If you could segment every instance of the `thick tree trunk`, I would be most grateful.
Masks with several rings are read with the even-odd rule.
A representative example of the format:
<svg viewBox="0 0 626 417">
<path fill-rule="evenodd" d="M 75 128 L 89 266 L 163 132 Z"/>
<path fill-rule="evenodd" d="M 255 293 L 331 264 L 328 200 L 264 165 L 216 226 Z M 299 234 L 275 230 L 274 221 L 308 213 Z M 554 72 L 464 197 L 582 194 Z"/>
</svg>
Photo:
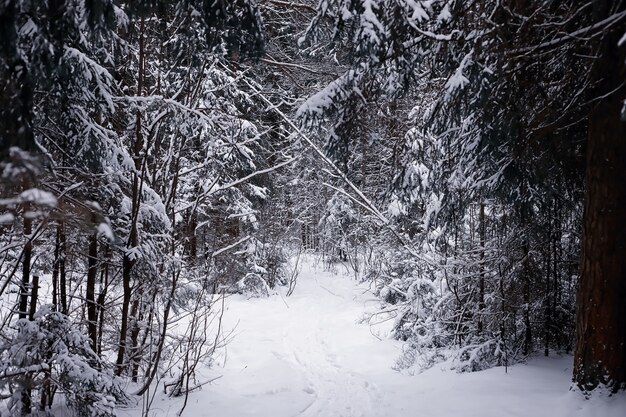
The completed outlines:
<svg viewBox="0 0 626 417">
<path fill-rule="evenodd" d="M 626 76 L 624 68 L 625 52 L 623 46 L 619 52 L 616 43 L 624 31 L 623 24 L 621 29 L 614 30 L 612 36 L 605 36 L 594 76 L 600 82 L 594 94 L 600 98 L 591 111 L 587 148 L 585 212 L 583 234 L 583 252 L 581 264 L 581 279 L 578 292 L 577 309 L 577 337 L 574 373 L 574 380 L 582 390 L 590 390 L 601 384 L 606 384 L 613 392 L 626 387 L 626 151 L 626 121 L 620 117 L 620 111 L 626 98 L 626 90 L 622 84 Z M 607 13 L 611 2 L 598 2 L 596 9 L 605 7 Z"/>
<path fill-rule="evenodd" d="M 575 379 L 581 389 L 593 389 L 600 383 L 609 384 L 615 389 L 626 383 L 626 181 L 626 122 L 619 119 L 620 101 L 608 100 L 597 105 L 592 114 L 588 143 L 585 210 L 581 280 L 578 293 L 577 336 L 575 367 Z"/>
</svg>

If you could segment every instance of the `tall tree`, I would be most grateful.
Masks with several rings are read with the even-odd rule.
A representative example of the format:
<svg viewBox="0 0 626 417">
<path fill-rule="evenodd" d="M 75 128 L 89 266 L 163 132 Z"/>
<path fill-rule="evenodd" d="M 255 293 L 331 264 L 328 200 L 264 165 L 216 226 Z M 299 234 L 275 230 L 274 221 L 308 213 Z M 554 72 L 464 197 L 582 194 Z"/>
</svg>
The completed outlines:
<svg viewBox="0 0 626 417">
<path fill-rule="evenodd" d="M 609 386 L 612 391 L 626 388 L 626 298 L 626 192 L 626 182 L 622 180 L 626 174 L 626 86 L 626 45 L 624 45 L 626 2 L 598 1 L 593 3 L 593 22 L 601 28 L 609 21 L 619 21 L 614 27 L 603 30 L 594 37 L 594 51 L 597 57 L 592 68 L 593 85 L 588 93 L 588 99 L 592 101 L 587 140 L 587 152 L 585 182 L 585 214 L 583 232 L 583 250 L 581 264 L 581 276 L 578 293 L 577 338 L 574 378 L 580 389 L 591 390 L 601 383 Z"/>
</svg>

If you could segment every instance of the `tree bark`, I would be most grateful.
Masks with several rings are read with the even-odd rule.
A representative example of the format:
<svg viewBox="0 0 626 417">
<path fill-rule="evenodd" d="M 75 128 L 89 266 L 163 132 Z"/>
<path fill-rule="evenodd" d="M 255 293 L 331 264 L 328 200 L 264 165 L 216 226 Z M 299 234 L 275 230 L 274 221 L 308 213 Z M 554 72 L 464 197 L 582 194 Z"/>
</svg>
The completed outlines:
<svg viewBox="0 0 626 417">
<path fill-rule="evenodd" d="M 531 290 L 531 284 L 530 243 L 528 237 L 524 237 L 522 241 L 522 277 L 523 312 L 524 334 L 522 352 L 524 356 L 530 355 L 533 350 L 533 334 L 530 316 Z M 520 208 L 520 225 L 527 226 L 530 215 L 530 209 L 527 198 L 523 200 L 525 201 Z"/>
<path fill-rule="evenodd" d="M 135 298 L 132 304 L 130 315 L 131 319 L 130 332 L 130 349 L 129 360 L 131 368 L 131 378 L 132 382 L 137 382 L 138 372 L 141 353 L 138 344 L 138 337 L 141 329 L 140 327 L 140 323 L 143 319 L 143 304 L 141 299 L 143 296 L 143 287 L 140 287 L 136 292 Z"/>
<path fill-rule="evenodd" d="M 30 301 L 29 312 L 29 320 L 33 321 L 37 310 L 38 293 L 39 283 L 39 275 L 34 275 L 32 280 L 31 287 Z"/>
<path fill-rule="evenodd" d="M 94 231 L 90 237 L 88 260 L 88 270 L 86 288 L 87 327 L 92 349 L 96 352 L 97 346 L 97 307 L 95 297 L 95 286 L 97 275 L 97 257 L 98 245 L 96 232 Z"/>
<path fill-rule="evenodd" d="M 24 319 L 28 317 L 28 299 L 30 287 L 31 262 L 33 242 L 32 241 L 32 220 L 28 216 L 30 207 L 27 203 L 24 207 L 24 228 L 23 232 L 26 242 L 24 249 L 24 256 L 22 274 L 22 279 L 20 289 L 19 312 L 19 319 Z M 31 396 L 32 392 L 31 384 L 32 384 L 31 376 L 27 374 L 22 384 L 21 401 L 21 414 L 24 416 L 31 414 L 32 404 L 32 400 Z"/>
<path fill-rule="evenodd" d="M 622 84 L 626 76 L 623 63 L 626 59 L 625 46 L 618 49 L 617 42 L 626 29 L 621 25 L 610 34 L 604 36 L 596 65 L 594 78 L 599 81 L 593 95 L 601 98 L 596 102 L 591 111 L 587 143 L 585 213 L 584 218 L 580 283 L 577 296 L 577 339 L 575 356 L 574 379 L 581 390 L 588 391 L 604 383 L 614 392 L 626 388 L 626 153 L 626 120 L 619 115 L 626 96 L 626 90 Z M 611 8 L 611 0 L 596 3 L 594 12 L 615 13 Z M 621 9 L 626 9 L 626 5 L 622 4 Z"/>
<path fill-rule="evenodd" d="M 28 70 L 29 66 L 22 57 L 17 40 L 19 39 L 16 30 L 20 18 L 19 3 L 11 1 L 3 3 L 0 15 L 0 59 L 3 63 L 0 69 L 0 161 L 9 159 L 11 147 L 18 147 L 27 152 L 35 152 L 37 148 L 35 141 L 32 127 L 33 113 L 33 79 Z"/>
<path fill-rule="evenodd" d="M 126 338 L 128 331 L 128 323 L 129 309 L 131 298 L 131 271 L 134 261 L 130 259 L 129 255 L 124 254 L 123 259 L 123 294 L 121 318 L 120 336 L 119 341 L 118 352 L 116 362 L 116 375 L 120 376 L 125 367 L 124 361 L 126 352 Z"/>
<path fill-rule="evenodd" d="M 110 254 L 108 244 L 105 244 L 103 252 L 103 266 L 101 269 L 101 276 L 100 289 L 97 301 L 98 323 L 98 335 L 97 354 L 102 355 L 102 339 L 104 327 L 105 315 L 105 303 L 109 282 L 109 274 Z"/>
<path fill-rule="evenodd" d="M 22 319 L 26 318 L 28 313 L 28 298 L 30 287 L 30 275 L 32 251 L 32 221 L 28 216 L 29 206 L 25 205 L 24 212 L 23 233 L 26 240 L 24 251 L 24 258 L 22 266 L 22 277 L 20 289 L 19 314 L 19 318 Z"/>
<path fill-rule="evenodd" d="M 552 262 L 552 248 L 553 244 L 557 244 L 553 240 L 553 234 L 552 229 L 554 218 L 548 218 L 548 233 L 547 231 L 548 240 L 547 238 L 548 246 L 545 257 L 546 279 L 545 297 L 544 301 L 545 305 L 544 332 L 544 356 L 549 356 L 549 352 L 551 339 L 552 307 L 551 305 L 552 297 L 552 291 L 551 284 L 552 274 L 551 270 Z"/>
<path fill-rule="evenodd" d="M 486 236 L 485 213 L 485 203 L 481 201 L 479 211 L 479 224 L 480 246 L 480 259 L 479 296 L 479 301 L 478 305 L 479 309 L 478 328 L 478 333 L 482 333 L 484 325 L 483 322 L 483 315 L 485 307 L 485 254 Z"/>
<path fill-rule="evenodd" d="M 59 225 L 57 225 L 56 235 L 55 242 L 54 257 L 52 273 L 52 302 L 54 311 L 58 311 L 59 295 L 58 297 L 59 285 L 58 286 L 59 279 L 59 254 L 60 256 L 59 248 L 60 244 L 59 235 Z"/>
<path fill-rule="evenodd" d="M 66 245 L 65 224 L 61 221 L 58 226 L 59 240 L 59 256 L 58 260 L 59 266 L 59 279 L 60 295 L 61 311 L 64 315 L 68 313 L 67 293 L 66 265 Z"/>
</svg>

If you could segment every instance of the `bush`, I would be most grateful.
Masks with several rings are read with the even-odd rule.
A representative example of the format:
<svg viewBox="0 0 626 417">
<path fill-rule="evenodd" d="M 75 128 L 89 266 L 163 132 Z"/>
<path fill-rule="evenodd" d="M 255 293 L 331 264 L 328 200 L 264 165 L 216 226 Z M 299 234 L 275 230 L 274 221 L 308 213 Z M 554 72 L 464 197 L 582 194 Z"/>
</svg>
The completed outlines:
<svg viewBox="0 0 626 417">
<path fill-rule="evenodd" d="M 81 333 L 68 317 L 58 312 L 53 312 L 49 306 L 41 308 L 32 321 L 27 319 L 21 319 L 16 322 L 14 334 L 0 346 L 0 389 L 7 390 L 12 393 L 9 405 L 10 411 L 15 412 L 25 406 L 24 399 L 30 397 L 30 404 L 39 404 L 43 408 L 52 404 L 52 400 L 55 392 L 61 392 L 65 397 L 67 405 L 79 416 L 114 416 L 115 405 L 125 398 L 119 382 L 91 348 L 87 337 Z M 38 396 L 39 402 L 34 401 Z"/>
</svg>

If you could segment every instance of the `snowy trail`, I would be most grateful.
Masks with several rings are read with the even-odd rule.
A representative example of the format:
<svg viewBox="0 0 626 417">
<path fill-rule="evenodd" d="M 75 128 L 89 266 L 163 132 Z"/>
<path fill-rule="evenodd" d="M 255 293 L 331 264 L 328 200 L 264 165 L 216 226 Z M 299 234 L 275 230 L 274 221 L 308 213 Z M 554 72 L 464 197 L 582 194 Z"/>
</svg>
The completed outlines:
<svg viewBox="0 0 626 417">
<path fill-rule="evenodd" d="M 226 327 L 236 325 L 236 338 L 228 347 L 223 377 L 219 385 L 211 388 L 217 394 L 244 389 L 242 396 L 247 404 L 240 403 L 236 410 L 229 406 L 232 416 L 300 416 L 304 417 L 325 416 L 349 417 L 383 415 L 374 411 L 383 406 L 383 399 L 367 370 L 371 363 L 382 362 L 385 372 L 394 373 L 390 368 L 401 345 L 391 342 L 381 344 L 370 332 L 369 327 L 358 323 L 364 312 L 364 303 L 374 300 L 373 296 L 348 278 L 309 268 L 300 275 L 294 294 L 287 298 L 243 300 L 230 299 L 227 312 Z M 382 348 L 376 352 L 370 351 L 372 345 Z M 237 368 L 242 369 L 238 375 L 230 375 Z M 360 363 L 365 359 L 370 364 Z"/>
<path fill-rule="evenodd" d="M 240 296 L 228 297 L 226 304 L 224 329 L 234 329 L 233 338 L 216 359 L 214 366 L 201 372 L 203 378 L 222 377 L 201 390 L 191 394 L 184 415 L 195 417 L 410 417 L 414 416 L 433 417 L 464 416 L 489 417 L 526 416 L 541 417 L 590 416 L 623 417 L 626 413 L 626 396 L 607 402 L 582 401 L 575 393 L 569 392 L 571 369 L 571 357 L 532 360 L 528 365 L 513 366 L 505 373 L 503 368 L 462 375 L 436 367 L 414 377 L 390 369 L 401 350 L 401 343 L 384 338 L 385 329 L 360 323 L 365 311 L 376 311 L 377 305 L 374 296 L 352 279 L 340 274 L 334 275 L 305 263 L 293 296 L 285 298 L 276 296 L 265 299 L 246 299 Z M 179 401 L 164 397 L 155 401 L 150 416 L 174 416 L 180 408 Z M 120 416 L 136 416 L 136 412 L 124 409 Z M 377 331 L 381 332 L 382 338 L 374 336 Z"/>
<path fill-rule="evenodd" d="M 356 296 L 352 299 L 346 299 L 344 293 L 338 295 L 327 290 L 333 297 L 326 295 L 309 293 L 307 297 L 293 300 L 294 315 L 289 314 L 289 322 L 283 335 L 284 346 L 296 368 L 302 372 L 309 386 L 303 390 L 313 395 L 313 401 L 298 415 L 305 416 L 323 416 L 327 415 L 348 416 L 366 416 L 373 412 L 380 398 L 377 388 L 369 382 L 367 377 L 352 370 L 343 363 L 340 346 L 335 339 L 340 335 L 344 337 L 351 334 L 350 330 L 362 330 L 355 326 L 356 317 L 350 308 Z M 320 312 L 317 300 L 326 298 L 325 308 Z M 315 280 L 317 289 L 327 289 L 324 285 Z M 337 332 L 337 327 L 341 327 L 342 332 Z M 312 294 L 318 297 L 311 298 Z M 349 339 L 356 340 L 355 336 Z"/>
</svg>

